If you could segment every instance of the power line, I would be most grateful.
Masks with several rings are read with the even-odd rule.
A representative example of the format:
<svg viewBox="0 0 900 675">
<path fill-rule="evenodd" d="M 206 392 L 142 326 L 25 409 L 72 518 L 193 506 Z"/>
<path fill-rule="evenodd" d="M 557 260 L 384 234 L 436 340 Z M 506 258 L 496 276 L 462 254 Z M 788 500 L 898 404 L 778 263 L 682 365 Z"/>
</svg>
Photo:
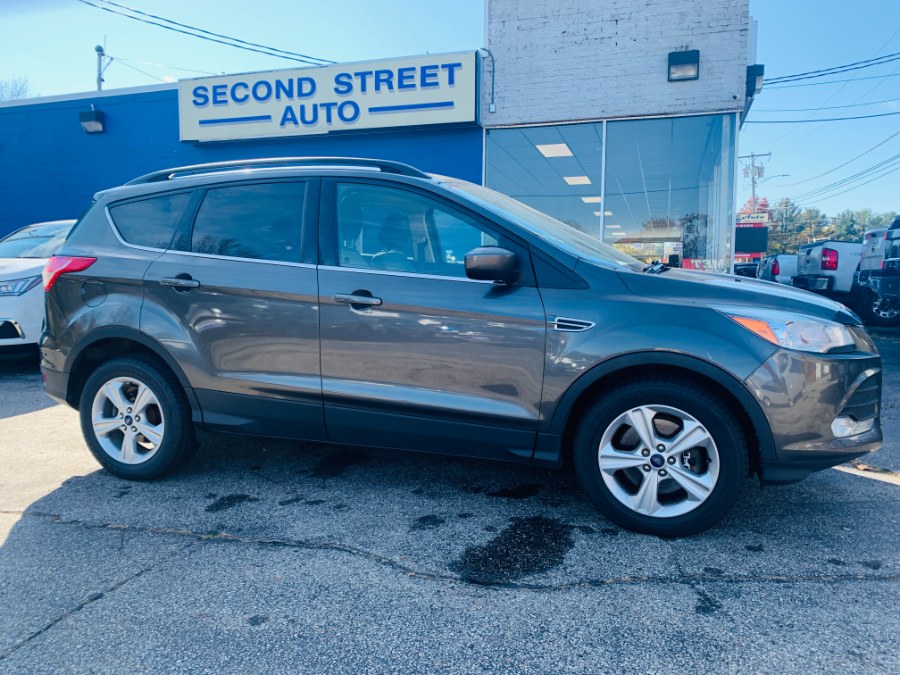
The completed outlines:
<svg viewBox="0 0 900 675">
<path fill-rule="evenodd" d="M 895 166 L 900 168 L 900 153 L 897 154 L 856 173 L 838 180 L 832 183 L 801 194 L 797 195 L 792 198 L 796 201 L 801 201 L 821 196 L 838 189 L 842 188 L 855 182 L 869 177 L 873 174 L 886 169 L 890 169 Z"/>
<path fill-rule="evenodd" d="M 778 89 L 802 87 L 816 86 L 852 82 L 859 82 L 867 80 L 877 79 L 881 80 L 887 77 L 891 77 L 900 75 L 900 73 L 895 74 L 881 75 L 867 77 L 853 78 L 837 80 L 833 80 L 822 82 L 818 82 L 795 84 L 778 84 L 770 85 L 767 81 L 766 86 L 766 90 L 773 89 Z"/>
<path fill-rule="evenodd" d="M 801 112 L 838 109 L 875 105 L 892 102 L 900 101 L 900 97 L 896 98 L 888 99 L 878 101 L 862 103 L 857 103 L 835 106 L 812 108 L 790 109 L 777 109 L 753 108 L 754 112 Z"/>
<path fill-rule="evenodd" d="M 121 62 L 151 66 L 168 69 L 169 70 L 193 73 L 211 75 L 218 75 L 221 73 L 173 66 L 170 65 L 146 61 L 129 59 L 117 56 L 116 59 Z"/>
<path fill-rule="evenodd" d="M 811 202 L 814 204 L 821 202 L 857 189 L 880 179 L 886 176 L 900 171 L 900 166 L 895 167 L 884 172 L 883 173 L 857 185 L 847 189 L 827 196 L 817 200 L 816 202 Z"/>
<path fill-rule="evenodd" d="M 791 75 L 769 78 L 769 81 L 774 84 L 783 82 L 817 78 L 880 65 L 894 61 L 900 60 L 900 52 L 899 52 L 865 60 L 839 66 Z"/>
<path fill-rule="evenodd" d="M 147 76 L 160 82 L 165 82 L 165 80 L 132 65 L 120 59 L 113 57 L 109 57 L 112 63 L 118 63 L 131 69 Z"/>
<path fill-rule="evenodd" d="M 896 115 L 900 115 L 900 110 L 894 112 L 873 114 L 867 115 L 847 117 L 825 118 L 797 120 L 746 120 L 744 124 L 787 124 L 810 123 L 842 121 L 873 118 Z"/>
<path fill-rule="evenodd" d="M 826 106 L 842 92 L 853 80 L 857 79 L 860 71 L 855 71 L 847 81 L 838 87 L 822 102 L 817 106 L 820 108 Z M 877 59 L 883 51 L 893 40 L 900 32 L 900 28 L 897 28 L 877 49 L 871 59 Z M 858 98 L 853 102 L 858 102 L 867 96 L 885 80 L 887 76 L 880 76 L 875 86 Z M 795 137 L 794 142 L 801 140 L 815 134 L 817 129 L 821 129 L 821 127 L 811 127 L 811 131 L 800 135 L 799 138 Z M 818 110 L 810 112 L 805 119 L 810 121 Z M 789 132 L 777 140 L 779 142 L 794 132 L 788 131 Z"/>
<path fill-rule="evenodd" d="M 317 58 L 301 55 L 291 56 L 292 52 L 286 52 L 261 45 L 262 49 L 246 46 L 245 44 L 254 44 L 226 36 L 221 36 L 228 40 L 233 40 L 231 42 L 184 30 L 138 17 L 112 8 L 97 4 L 95 2 L 108 2 L 108 0 L 76 0 L 80 3 L 137 21 L 196 38 L 248 51 L 299 62 L 309 65 L 319 66 L 333 62 L 322 59 L 310 60 Z M 210 33 L 201 29 L 194 29 L 206 33 Z M 159 19 L 163 21 L 170 21 L 166 19 Z M 138 12 L 138 10 L 129 10 L 130 11 Z M 244 44 L 235 44 L 237 42 Z"/>
<path fill-rule="evenodd" d="M 813 177 L 792 183 L 787 184 L 781 187 L 791 187 L 812 181 L 834 172 L 835 171 L 846 166 L 869 153 L 888 142 L 899 135 L 900 135 L 900 131 L 897 131 L 862 153 L 847 161 L 835 167 Z"/>
<path fill-rule="evenodd" d="M 233 41 L 242 44 L 305 59 L 316 61 L 326 64 L 333 64 L 335 61 L 324 59 L 290 51 L 273 48 L 257 43 L 246 41 L 226 35 L 220 34 L 191 25 L 182 23 L 156 15 L 132 8 L 110 0 L 95 0 L 105 4 L 112 5 L 140 15 L 147 16 L 171 24 L 192 30 L 208 35 Z"/>
</svg>

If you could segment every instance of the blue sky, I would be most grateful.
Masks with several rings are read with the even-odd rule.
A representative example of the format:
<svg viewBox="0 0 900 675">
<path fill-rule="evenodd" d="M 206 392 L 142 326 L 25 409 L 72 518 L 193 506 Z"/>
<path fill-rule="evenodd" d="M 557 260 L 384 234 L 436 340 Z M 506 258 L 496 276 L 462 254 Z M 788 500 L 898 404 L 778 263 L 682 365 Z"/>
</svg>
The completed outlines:
<svg viewBox="0 0 900 675">
<path fill-rule="evenodd" d="M 107 88 L 132 87 L 197 75 L 294 67 L 293 62 L 210 43 L 124 18 L 71 0 L 0 0 L 0 79 L 27 75 L 33 91 L 46 96 L 95 88 L 96 45 L 105 43 L 107 53 L 128 61 L 113 61 L 105 75 Z M 352 61 L 422 53 L 476 49 L 483 45 L 484 6 L 482 0 L 459 0 L 449 3 L 432 0 L 255 0 L 117 0 L 123 4 L 178 21 L 247 40 L 336 61 Z M 751 0 L 751 13 L 759 22 L 758 61 L 765 64 L 767 76 L 788 75 L 900 52 L 900 3 L 889 0 Z M 783 196 L 801 197 L 900 154 L 900 133 L 899 115 L 853 121 L 793 124 L 745 124 L 740 137 L 740 154 L 772 152 L 759 193 L 773 202 Z M 748 121 L 803 119 L 900 112 L 900 60 L 885 65 L 804 83 L 853 78 L 850 82 L 799 87 L 766 88 L 756 101 Z M 877 211 L 900 210 L 900 170 L 841 194 L 835 194 L 857 183 L 803 197 L 800 202 L 834 214 L 843 209 L 869 207 Z M 738 204 L 749 198 L 749 183 L 741 176 L 738 185 Z M 854 159 L 882 141 L 883 145 Z"/>
</svg>

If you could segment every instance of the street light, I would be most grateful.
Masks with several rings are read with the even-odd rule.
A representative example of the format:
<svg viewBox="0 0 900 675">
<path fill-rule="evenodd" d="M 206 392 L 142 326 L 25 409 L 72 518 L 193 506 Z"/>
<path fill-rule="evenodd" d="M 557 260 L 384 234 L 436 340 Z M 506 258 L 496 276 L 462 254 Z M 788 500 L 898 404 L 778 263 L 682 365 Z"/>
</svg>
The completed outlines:
<svg viewBox="0 0 900 675">
<path fill-rule="evenodd" d="M 777 174 L 779 175 L 769 176 L 761 180 L 756 185 L 760 185 L 765 182 L 772 179 L 782 177 L 788 177 L 792 174 Z"/>
</svg>

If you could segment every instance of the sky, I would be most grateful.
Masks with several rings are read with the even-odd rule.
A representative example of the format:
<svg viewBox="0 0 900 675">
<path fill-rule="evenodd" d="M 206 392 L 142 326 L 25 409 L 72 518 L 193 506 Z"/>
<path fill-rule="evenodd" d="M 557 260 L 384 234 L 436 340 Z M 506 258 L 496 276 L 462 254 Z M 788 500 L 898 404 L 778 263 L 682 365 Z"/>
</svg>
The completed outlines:
<svg viewBox="0 0 900 675">
<path fill-rule="evenodd" d="M 740 135 L 740 155 L 772 153 L 762 161 L 766 174 L 757 191 L 772 203 L 785 196 L 833 215 L 845 209 L 870 208 L 877 212 L 900 210 L 900 164 L 895 161 L 850 183 L 839 182 L 900 154 L 900 115 L 835 122 L 768 124 L 758 122 L 853 116 L 900 112 L 900 59 L 875 67 L 794 83 L 814 86 L 766 86 L 757 98 Z M 105 89 L 141 86 L 188 77 L 296 67 L 296 62 L 237 49 L 165 30 L 71 0 L 0 0 L 0 80 L 26 76 L 34 94 L 46 96 L 93 90 L 96 85 L 96 45 L 102 45 L 114 59 L 105 72 Z M 180 22 L 238 38 L 333 61 L 357 61 L 397 56 L 478 49 L 484 42 L 484 0 L 456 0 L 450 3 L 431 0 L 272 0 L 116 0 L 122 4 Z M 759 22 L 757 62 L 765 64 L 767 78 L 821 69 L 900 52 L 900 1 L 886 0 L 750 0 L 750 13 Z M 749 181 L 739 172 L 737 203 L 742 204 L 750 195 Z M 817 83 L 850 79 L 833 84 Z"/>
</svg>

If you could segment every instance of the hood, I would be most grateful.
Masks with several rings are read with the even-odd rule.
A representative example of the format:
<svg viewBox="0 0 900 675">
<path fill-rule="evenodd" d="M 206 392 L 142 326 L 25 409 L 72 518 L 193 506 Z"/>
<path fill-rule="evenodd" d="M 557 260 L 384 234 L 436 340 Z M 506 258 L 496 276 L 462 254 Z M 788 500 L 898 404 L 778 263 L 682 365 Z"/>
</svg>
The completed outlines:
<svg viewBox="0 0 900 675">
<path fill-rule="evenodd" d="M 714 305 L 743 305 L 754 308 L 767 308 L 798 313 L 851 325 L 858 325 L 863 323 L 853 312 L 843 305 L 813 293 L 778 283 L 725 274 L 692 271 L 673 268 L 657 274 L 637 272 L 620 272 L 619 276 L 628 289 L 636 294 L 659 299 L 669 299 L 693 304 Z"/>
<path fill-rule="evenodd" d="M 39 258 L 0 258 L 0 280 L 18 279 L 35 276 L 39 276 L 42 272 L 47 262 L 47 259 Z"/>
</svg>

